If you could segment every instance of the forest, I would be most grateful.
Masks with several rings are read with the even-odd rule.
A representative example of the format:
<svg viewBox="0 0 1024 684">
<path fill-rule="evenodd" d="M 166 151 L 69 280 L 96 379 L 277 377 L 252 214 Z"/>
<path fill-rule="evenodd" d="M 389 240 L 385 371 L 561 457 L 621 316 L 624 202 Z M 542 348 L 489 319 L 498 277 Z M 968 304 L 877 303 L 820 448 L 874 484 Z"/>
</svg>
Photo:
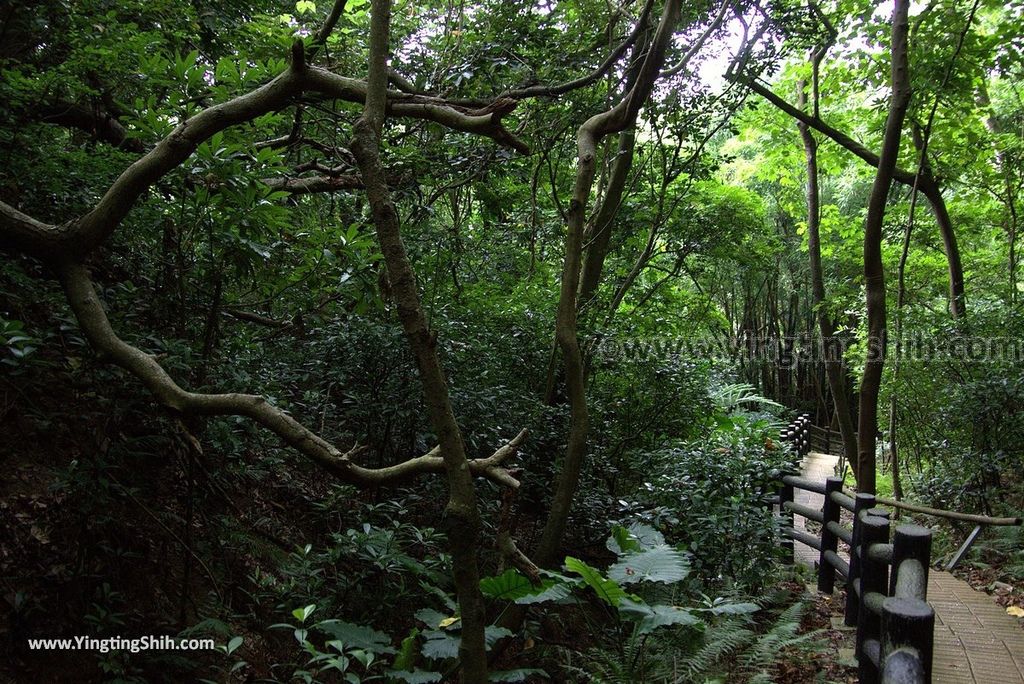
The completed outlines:
<svg viewBox="0 0 1024 684">
<path fill-rule="evenodd" d="M 807 473 L 808 451 L 824 453 L 849 496 L 892 502 L 893 527 L 908 521 L 930 529 L 932 574 L 943 567 L 1024 631 L 1024 287 L 1017 234 L 1024 219 L 1024 0 L 929 0 L 5 0 L 0 7 L 0 682 L 543 682 L 758 683 L 866 682 L 863 645 L 835 627 L 855 582 L 837 583 L 836 594 L 815 592 L 814 571 L 788 557 L 784 478 Z M 835 547 L 827 490 L 817 531 Z"/>
</svg>

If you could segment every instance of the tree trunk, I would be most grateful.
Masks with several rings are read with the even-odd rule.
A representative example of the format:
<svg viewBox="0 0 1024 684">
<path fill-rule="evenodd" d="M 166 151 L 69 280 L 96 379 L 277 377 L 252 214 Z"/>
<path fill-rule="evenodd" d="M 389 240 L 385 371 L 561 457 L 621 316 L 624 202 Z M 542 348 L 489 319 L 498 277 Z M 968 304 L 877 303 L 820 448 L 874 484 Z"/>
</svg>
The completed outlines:
<svg viewBox="0 0 1024 684">
<path fill-rule="evenodd" d="M 637 75 L 635 83 L 615 106 L 588 119 L 580 128 L 577 135 L 578 153 L 577 177 L 567 217 L 566 245 L 556 323 L 556 339 L 562 354 L 570 407 L 570 430 L 565 454 L 549 513 L 534 559 L 540 566 L 549 566 L 557 560 L 563 536 L 578 484 L 585 454 L 588 426 L 584 364 L 577 334 L 577 307 L 587 206 L 595 176 L 597 146 L 603 137 L 623 131 L 633 123 L 640 108 L 648 99 L 658 76 L 680 12 L 680 0 L 666 0 L 657 30 Z"/>
<path fill-rule="evenodd" d="M 611 167 L 608 184 L 601 206 L 593 225 L 592 237 L 583 262 L 580 284 L 579 299 L 581 306 L 586 306 L 596 294 L 604 264 L 609 250 L 611 234 L 615 218 L 621 205 L 623 193 L 633 164 L 635 141 L 635 120 L 628 128 L 620 133 L 616 155 Z"/>
<path fill-rule="evenodd" d="M 808 214 L 807 225 L 809 261 L 811 275 L 813 304 L 822 341 L 821 351 L 824 358 L 824 365 L 845 454 L 851 463 L 854 473 L 857 474 L 857 440 L 847 390 L 847 385 L 841 346 L 836 338 L 836 326 L 825 306 L 826 295 L 820 249 L 820 199 L 817 154 L 817 143 L 806 123 L 800 122 L 798 126 L 804 145 L 807 173 L 806 199 Z M 799 85 L 799 107 L 805 107 L 804 85 L 802 81 Z M 820 59 L 817 52 L 813 59 Z M 813 97 L 817 101 L 817 92 Z"/>
<path fill-rule="evenodd" d="M 910 97 L 908 54 L 908 18 L 909 0 L 895 0 L 892 23 L 891 72 L 892 91 L 877 171 L 869 198 L 864 241 L 864 269 L 866 296 L 867 330 L 867 355 L 861 383 L 858 434 L 858 490 L 874 494 L 876 485 L 876 461 L 875 456 L 877 425 L 878 398 L 885 358 L 886 334 L 886 295 L 882 254 L 882 230 L 886 204 L 898 156 L 903 124 Z"/>
<path fill-rule="evenodd" d="M 462 436 L 450 402 L 446 380 L 436 349 L 436 336 L 429 328 L 420 301 L 414 273 L 400 234 L 400 223 L 380 161 L 380 143 L 386 103 L 387 66 L 391 0 L 373 0 L 372 9 L 367 97 L 362 117 L 355 124 L 351 148 L 363 177 L 375 227 L 388 272 L 399 318 L 417 363 L 431 425 L 436 433 L 448 477 L 449 498 L 445 511 L 445 525 L 452 557 L 453 575 L 461 616 L 461 637 L 460 653 L 462 681 L 481 684 L 488 681 L 484 634 L 486 619 L 480 588 L 477 554 L 482 524 Z"/>
</svg>

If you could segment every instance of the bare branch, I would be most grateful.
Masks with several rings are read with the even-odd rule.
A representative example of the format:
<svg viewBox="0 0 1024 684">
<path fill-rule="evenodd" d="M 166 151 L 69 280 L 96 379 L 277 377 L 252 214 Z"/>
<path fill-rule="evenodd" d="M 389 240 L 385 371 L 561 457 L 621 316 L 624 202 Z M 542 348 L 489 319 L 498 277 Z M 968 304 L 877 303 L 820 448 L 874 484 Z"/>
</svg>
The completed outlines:
<svg viewBox="0 0 1024 684">
<path fill-rule="evenodd" d="M 605 59 L 594 71 L 576 79 L 555 85 L 538 85 L 508 91 L 501 96 L 517 99 L 522 99 L 531 97 L 556 96 L 593 84 L 605 75 L 608 71 L 625 53 L 635 42 L 647 25 L 653 5 L 653 0 L 647 0 L 634 29 Z"/>
<path fill-rule="evenodd" d="M 0 245 L 9 245 L 45 260 L 64 259 L 79 261 L 108 237 L 124 219 L 141 196 L 158 180 L 185 161 L 200 144 L 219 131 L 286 107 L 301 93 L 311 91 L 350 102 L 361 103 L 366 99 L 366 83 L 307 65 L 301 43 L 296 43 L 292 67 L 259 88 L 221 104 L 206 109 L 180 124 L 150 151 L 132 164 L 116 179 L 93 209 L 77 220 L 55 227 L 33 221 L 13 208 L 4 209 L 4 220 L 0 222 Z M 501 119 L 515 108 L 517 101 L 507 98 L 497 100 L 482 110 L 469 111 L 453 106 L 438 98 L 412 96 L 388 90 L 386 107 L 389 114 L 432 121 L 454 130 L 489 137 L 522 153 L 529 153 L 529 147 L 502 126 Z"/>
<path fill-rule="evenodd" d="M 344 453 L 281 409 L 271 404 L 262 396 L 236 393 L 210 394 L 190 392 L 180 387 L 166 372 L 153 357 L 119 338 L 111 326 L 85 266 L 76 263 L 63 265 L 59 271 L 67 299 L 83 333 L 95 350 L 139 379 L 162 405 L 180 413 L 196 415 L 229 415 L 246 417 L 268 429 L 313 462 L 345 482 L 361 486 L 374 486 L 393 483 L 423 474 L 445 472 L 444 462 L 438 448 L 427 454 L 389 467 L 374 469 L 358 466 L 351 459 L 364 449 L 358 446 Z M 475 459 L 468 462 L 470 471 L 475 476 L 484 477 L 504 486 L 518 487 L 519 483 L 503 466 L 525 440 L 528 433 L 524 430 L 486 459 Z"/>
<path fill-rule="evenodd" d="M 665 78 L 673 76 L 677 74 L 688 67 L 689 63 L 696 54 L 700 51 L 711 35 L 721 27 L 724 20 L 725 16 L 732 4 L 732 0 L 723 0 L 722 4 L 717 14 L 704 32 L 697 38 L 679 61 L 670 68 L 662 72 L 661 77 Z"/>
<path fill-rule="evenodd" d="M 362 179 L 357 175 L 349 175 L 327 176 L 317 176 L 294 178 L 265 178 L 262 182 L 273 189 L 285 191 L 294 194 L 306 194 L 359 189 L 365 188 Z"/>
<path fill-rule="evenodd" d="M 127 131 L 113 114 L 74 103 L 58 101 L 47 103 L 38 103 L 30 114 L 43 122 L 82 130 L 90 134 L 96 139 L 132 152 L 143 152 L 143 142 L 128 137 Z"/>
</svg>

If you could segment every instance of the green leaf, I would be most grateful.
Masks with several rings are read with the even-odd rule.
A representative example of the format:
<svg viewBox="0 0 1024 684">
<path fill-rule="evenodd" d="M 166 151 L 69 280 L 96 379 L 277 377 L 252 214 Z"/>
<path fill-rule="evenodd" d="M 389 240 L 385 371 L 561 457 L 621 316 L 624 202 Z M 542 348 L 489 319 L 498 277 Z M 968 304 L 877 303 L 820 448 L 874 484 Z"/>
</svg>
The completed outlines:
<svg viewBox="0 0 1024 684">
<path fill-rule="evenodd" d="M 502 600 L 513 600 L 534 592 L 534 585 L 526 576 L 514 569 L 508 569 L 499 576 L 482 578 L 480 582 L 480 590 L 485 597 Z"/>
<path fill-rule="evenodd" d="M 489 681 L 493 682 L 516 683 L 525 682 L 531 676 L 538 675 L 549 679 L 548 673 L 544 670 L 535 668 L 522 668 L 513 670 L 492 672 L 489 676 Z"/>
<path fill-rule="evenodd" d="M 628 585 L 647 581 L 651 582 L 672 583 L 685 579 L 689 572 L 689 562 L 683 553 L 665 544 L 639 552 L 624 556 L 608 570 L 608 577 L 621 585 Z"/>
<path fill-rule="evenodd" d="M 759 611 L 761 608 L 757 604 L 748 602 L 743 602 L 739 603 L 723 603 L 713 606 L 707 610 L 713 614 L 718 615 L 733 615 L 750 614 Z"/>
<path fill-rule="evenodd" d="M 565 557 L 565 567 L 570 571 L 580 575 L 586 584 L 593 589 L 600 599 L 612 606 L 618 606 L 619 602 L 627 596 L 626 592 L 614 581 L 605 577 L 598 571 L 584 562 L 573 557 Z"/>
<path fill-rule="evenodd" d="M 420 633 L 419 629 L 414 627 L 402 641 L 399 651 L 394 660 L 393 665 L 397 670 L 412 670 L 415 666 L 417 639 Z"/>
<path fill-rule="evenodd" d="M 638 633 L 643 634 L 649 634 L 659 627 L 673 625 L 682 625 L 687 626 L 702 625 L 701 621 L 690 611 L 682 607 L 666 605 L 649 605 L 640 601 L 636 601 L 626 598 L 621 603 L 620 610 L 623 615 L 638 622 Z"/>
<path fill-rule="evenodd" d="M 508 569 L 502 575 L 482 579 L 480 585 L 482 594 L 489 598 L 501 600 L 510 600 L 523 605 L 564 599 L 571 594 L 571 586 L 566 583 L 565 579 L 548 577 L 543 579 L 540 585 L 536 586 L 525 576 L 514 569 Z"/>
<path fill-rule="evenodd" d="M 412 671 L 396 670 L 387 670 L 387 676 L 391 678 L 398 679 L 407 684 L 429 684 L 442 681 L 443 677 L 440 673 L 417 670 Z"/>
<path fill-rule="evenodd" d="M 226 654 L 229 655 L 233 652 L 243 643 L 244 639 L 242 636 L 234 636 L 228 643 L 226 649 Z"/>
<path fill-rule="evenodd" d="M 642 523 L 632 523 L 629 528 L 630 533 L 638 542 L 644 548 L 649 548 L 665 544 L 665 539 L 663 534 L 653 527 Z"/>
<path fill-rule="evenodd" d="M 462 636 L 454 633 L 440 630 L 430 630 L 424 632 L 425 641 L 421 650 L 423 656 L 434 659 L 442 659 L 457 658 Z M 485 646 L 488 651 L 499 640 L 506 637 L 512 636 L 512 632 L 505 628 L 490 625 L 485 628 Z"/>
<path fill-rule="evenodd" d="M 637 539 L 632 536 L 629 530 L 624 527 L 616 525 L 612 529 L 612 533 L 606 544 L 607 548 L 618 555 L 634 551 L 639 551 L 641 547 Z"/>
<path fill-rule="evenodd" d="M 442 660 L 457 657 L 461 638 L 456 634 L 434 629 L 423 632 L 425 639 L 421 649 L 421 654 L 426 658 Z"/>
<path fill-rule="evenodd" d="M 300 623 L 304 623 L 307 618 L 316 610 L 316 604 L 311 604 L 301 608 L 293 609 L 292 614 Z"/>
<path fill-rule="evenodd" d="M 431 629 L 438 629 L 440 624 L 446 617 L 445 615 L 435 610 L 427 608 L 423 608 L 415 613 L 415 618 L 423 623 Z"/>
<path fill-rule="evenodd" d="M 379 654 L 384 653 L 393 654 L 398 652 L 391 645 L 390 637 L 386 634 L 369 627 L 353 624 L 338 620 L 332 619 L 315 624 L 314 628 L 325 633 L 349 647 L 361 649 Z"/>
<path fill-rule="evenodd" d="M 528 605 L 552 601 L 560 601 L 569 597 L 573 588 L 573 584 L 553 579 L 544 579 L 542 588 L 535 593 L 525 595 L 519 598 L 515 599 L 515 603 L 522 605 Z"/>
</svg>

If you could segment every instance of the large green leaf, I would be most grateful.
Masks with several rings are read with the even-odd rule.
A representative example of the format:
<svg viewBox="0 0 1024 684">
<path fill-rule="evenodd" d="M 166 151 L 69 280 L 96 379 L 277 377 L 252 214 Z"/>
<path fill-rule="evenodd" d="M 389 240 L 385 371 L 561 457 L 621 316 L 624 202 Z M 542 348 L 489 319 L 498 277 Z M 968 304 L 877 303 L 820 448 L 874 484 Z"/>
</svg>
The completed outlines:
<svg viewBox="0 0 1024 684">
<path fill-rule="evenodd" d="M 750 614 L 759 611 L 761 608 L 757 604 L 748 602 L 732 603 L 721 602 L 716 601 L 707 611 L 717 615 L 733 615 Z"/>
<path fill-rule="evenodd" d="M 439 630 L 429 630 L 422 633 L 425 639 L 420 653 L 425 657 L 433 659 L 448 659 L 457 657 L 461 638 L 458 634 Z"/>
<path fill-rule="evenodd" d="M 457 658 L 462 636 L 457 633 L 440 630 L 429 630 L 422 633 L 425 639 L 421 652 L 424 657 L 435 659 Z M 485 628 L 485 646 L 488 651 L 498 640 L 512 635 L 511 631 L 505 628 L 490 625 Z"/>
<path fill-rule="evenodd" d="M 481 578 L 480 585 L 480 590 L 485 597 L 502 600 L 513 600 L 529 594 L 535 593 L 536 589 L 531 581 L 525 575 L 514 569 L 508 569 L 499 576 Z"/>
<path fill-rule="evenodd" d="M 401 671 L 410 671 L 414 669 L 416 658 L 418 653 L 417 646 L 418 637 L 421 631 L 415 626 L 402 641 L 400 648 L 392 664 L 395 669 Z"/>
<path fill-rule="evenodd" d="M 514 670 L 492 672 L 489 676 L 489 681 L 511 684 L 525 682 L 531 676 L 536 675 L 543 676 L 546 680 L 549 676 L 545 670 L 534 668 L 523 668 Z"/>
<path fill-rule="evenodd" d="M 620 609 L 623 615 L 638 621 L 638 633 L 647 634 L 660 627 L 672 625 L 682 625 L 687 626 L 702 625 L 701 621 L 690 610 L 681 607 L 668 605 L 652 605 L 626 598 L 621 602 Z"/>
<path fill-rule="evenodd" d="M 606 544 L 607 548 L 618 555 L 641 550 L 639 542 L 633 536 L 627 528 L 617 525 L 612 528 L 612 533 Z"/>
<path fill-rule="evenodd" d="M 673 583 L 683 579 L 689 574 L 689 562 L 683 553 L 666 545 L 661 545 L 639 552 L 625 555 L 608 570 L 608 577 L 621 585 L 635 584 L 646 581 L 650 582 Z"/>
<path fill-rule="evenodd" d="M 566 582 L 566 578 L 552 577 L 545 577 L 539 586 L 534 585 L 528 578 L 514 569 L 510 569 L 498 576 L 483 578 L 480 583 L 481 592 L 486 597 L 501 600 L 511 600 L 521 604 L 529 604 L 560 600 L 569 596 L 571 592 L 571 585 Z"/>
<path fill-rule="evenodd" d="M 628 595 L 616 582 L 603 576 L 599 571 L 580 560 L 573 557 L 565 557 L 565 567 L 570 571 L 580 575 L 586 584 L 593 589 L 600 599 L 613 606 L 618 606 L 619 602 Z"/>
<path fill-rule="evenodd" d="M 415 618 L 423 623 L 431 629 L 441 629 L 441 624 L 446 621 L 449 617 L 433 609 L 425 608 L 415 612 Z"/>
<path fill-rule="evenodd" d="M 431 672 L 420 670 L 411 671 L 397 670 L 390 670 L 386 673 L 388 677 L 400 680 L 406 684 L 429 684 L 442 681 L 443 677 L 442 673 Z"/>
<path fill-rule="evenodd" d="M 542 588 L 535 593 L 525 595 L 516 599 L 515 603 L 522 605 L 528 605 L 552 601 L 561 601 L 569 597 L 574 585 L 570 583 L 561 582 L 553 579 L 544 579 Z"/>
<path fill-rule="evenodd" d="M 641 523 L 633 523 L 627 528 L 620 526 L 614 526 L 611 535 L 606 544 L 607 548 L 619 555 L 626 553 L 635 552 L 665 544 L 665 539 L 661 532 L 651 526 Z"/>
<path fill-rule="evenodd" d="M 379 654 L 383 653 L 392 654 L 398 652 L 391 645 L 390 637 L 386 634 L 365 626 L 356 625 L 338 620 L 332 619 L 315 624 L 315 629 L 326 633 L 335 639 L 342 642 L 345 646 L 359 648 Z"/>
</svg>

